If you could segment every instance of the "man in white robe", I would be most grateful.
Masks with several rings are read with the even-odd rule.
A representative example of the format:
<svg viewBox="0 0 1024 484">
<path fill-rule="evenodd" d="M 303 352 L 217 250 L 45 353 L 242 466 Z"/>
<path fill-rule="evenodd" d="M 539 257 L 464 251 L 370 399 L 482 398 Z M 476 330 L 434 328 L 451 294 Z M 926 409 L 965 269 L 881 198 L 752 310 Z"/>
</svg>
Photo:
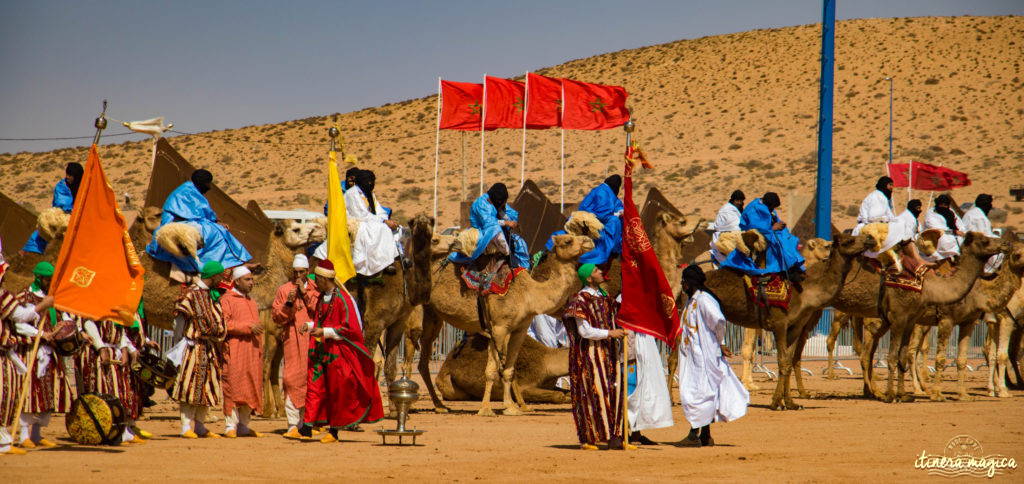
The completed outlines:
<svg viewBox="0 0 1024 484">
<path fill-rule="evenodd" d="M 923 226 L 923 230 L 937 229 L 942 230 L 943 234 L 936 245 L 936 252 L 930 256 L 926 256 L 925 259 L 934 262 L 947 258 L 958 256 L 966 229 L 962 221 L 950 207 L 952 200 L 948 195 L 943 194 L 935 198 L 935 206 L 926 213 Z"/>
<path fill-rule="evenodd" d="M 876 182 L 876 189 L 867 195 L 861 204 L 857 220 L 858 224 L 852 231 L 852 235 L 858 235 L 865 225 L 876 223 L 884 223 L 889 225 L 887 236 L 878 252 L 870 251 L 865 251 L 864 255 L 871 258 L 877 258 L 879 253 L 890 249 L 908 239 L 904 223 L 898 220 L 892 209 L 891 197 L 893 186 L 893 182 L 891 178 L 884 176 Z"/>
<path fill-rule="evenodd" d="M 558 319 L 546 314 L 540 314 L 534 317 L 528 330 L 528 335 L 547 347 L 551 348 L 568 347 L 568 336 L 564 324 Z"/>
<path fill-rule="evenodd" d="M 678 445 L 689 447 L 713 446 L 714 442 L 710 433 L 710 423 L 715 422 L 728 422 L 744 416 L 749 402 L 749 394 L 731 369 L 726 358 L 733 354 L 724 344 L 726 320 L 716 297 L 704 286 L 705 276 L 699 266 L 692 265 L 683 270 L 683 288 L 689 298 L 685 306 L 681 321 L 683 328 L 683 341 L 679 348 L 679 359 L 678 376 L 680 387 L 680 399 L 684 415 L 691 427 L 689 434 Z"/>
<path fill-rule="evenodd" d="M 714 233 L 710 244 L 711 250 L 711 254 L 717 263 L 724 261 L 728 254 L 723 254 L 717 250 L 716 245 L 721 234 L 725 232 L 736 232 L 740 231 L 740 227 L 741 213 L 744 205 L 745 197 L 744 193 L 739 190 L 735 190 L 732 194 L 729 201 L 720 208 L 714 222 Z"/>
<path fill-rule="evenodd" d="M 628 349 L 630 357 L 628 379 L 630 391 L 627 397 L 628 415 L 631 433 L 629 440 L 632 444 L 653 445 L 658 444 L 641 434 L 641 430 L 670 427 L 674 425 L 671 406 L 671 399 L 660 352 L 655 337 L 643 333 L 628 331 Z"/>
<path fill-rule="evenodd" d="M 391 265 L 399 255 L 396 236 L 394 231 L 399 225 L 392 221 L 373 193 L 375 182 L 375 174 L 369 170 L 360 170 L 356 175 L 356 183 L 344 193 L 348 222 L 359 221 L 359 228 L 352 242 L 352 257 L 356 273 L 368 276 L 375 275 Z"/>
<path fill-rule="evenodd" d="M 922 202 L 918 199 L 912 199 L 907 202 L 906 209 L 896 217 L 897 221 L 901 222 L 906 233 L 911 239 L 916 239 L 917 235 L 920 231 L 920 224 L 918 219 L 923 211 Z"/>
<path fill-rule="evenodd" d="M 995 238 L 1000 237 L 993 232 L 991 222 L 988 215 L 992 208 L 993 196 L 985 193 L 978 195 L 975 201 L 975 206 L 964 213 L 963 222 L 966 231 L 972 231 L 979 232 L 988 237 Z M 986 263 L 984 270 L 986 274 L 992 274 L 996 272 L 1004 259 L 1005 255 L 1001 253 L 990 257 Z"/>
</svg>

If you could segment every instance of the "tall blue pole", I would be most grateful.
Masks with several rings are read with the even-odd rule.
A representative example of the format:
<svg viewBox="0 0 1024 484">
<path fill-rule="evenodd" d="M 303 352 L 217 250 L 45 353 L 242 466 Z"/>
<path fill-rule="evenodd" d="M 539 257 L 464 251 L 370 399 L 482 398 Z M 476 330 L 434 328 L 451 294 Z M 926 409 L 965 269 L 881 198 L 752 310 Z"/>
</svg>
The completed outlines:
<svg viewBox="0 0 1024 484">
<path fill-rule="evenodd" d="M 815 222 L 815 236 L 827 240 L 831 240 L 832 170 L 833 103 L 834 48 L 835 0 L 823 0 L 823 21 L 822 34 L 818 146 L 818 169 L 816 193 Z"/>
</svg>

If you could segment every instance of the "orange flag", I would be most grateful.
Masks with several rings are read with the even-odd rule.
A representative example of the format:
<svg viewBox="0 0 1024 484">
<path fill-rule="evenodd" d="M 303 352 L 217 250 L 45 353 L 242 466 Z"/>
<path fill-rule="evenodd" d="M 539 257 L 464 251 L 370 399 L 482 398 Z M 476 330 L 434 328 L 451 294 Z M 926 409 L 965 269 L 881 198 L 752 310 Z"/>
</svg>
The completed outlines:
<svg viewBox="0 0 1024 484">
<path fill-rule="evenodd" d="M 118 207 L 115 194 L 101 166 L 96 144 L 91 149 L 63 243 L 56 264 L 50 290 L 57 308 L 97 321 L 110 320 L 131 326 L 142 295 L 144 270 L 128 234 L 125 220 Z"/>
</svg>

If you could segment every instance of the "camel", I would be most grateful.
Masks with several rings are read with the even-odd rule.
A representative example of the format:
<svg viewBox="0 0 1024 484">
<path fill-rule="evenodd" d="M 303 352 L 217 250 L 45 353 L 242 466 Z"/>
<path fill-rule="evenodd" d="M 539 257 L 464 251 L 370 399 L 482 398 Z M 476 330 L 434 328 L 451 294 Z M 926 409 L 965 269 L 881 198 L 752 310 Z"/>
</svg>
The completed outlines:
<svg viewBox="0 0 1024 484">
<path fill-rule="evenodd" d="M 1002 311 L 1021 285 L 1021 277 L 1024 273 L 1024 243 L 1012 243 L 1006 254 L 1005 260 L 994 275 L 978 278 L 966 296 L 955 303 L 947 305 L 932 305 L 927 308 L 924 315 L 917 320 L 910 342 L 910 347 L 916 363 L 916 353 L 930 327 L 938 326 L 938 340 L 936 350 L 934 379 L 930 391 L 930 398 L 934 401 L 944 401 L 945 397 L 941 393 L 942 374 L 946 364 L 946 348 L 954 326 L 959 326 L 957 366 L 958 396 L 961 401 L 974 400 L 966 391 L 965 374 L 968 344 L 975 325 L 983 313 L 996 313 Z M 925 393 L 929 390 L 922 378 L 920 384 Z M 1000 396 L 1008 397 L 1008 393 Z"/>
<path fill-rule="evenodd" d="M 502 358 L 504 365 L 502 371 L 504 387 L 504 415 L 517 415 L 523 410 L 512 402 L 510 388 L 517 357 L 531 319 L 541 313 L 554 314 L 562 308 L 570 296 L 579 290 L 576 267 L 579 256 L 594 247 L 590 238 L 565 234 L 554 237 L 553 251 L 534 269 L 548 276 L 544 281 L 524 271 L 513 279 L 505 296 L 490 295 L 483 298 L 482 307 L 493 343 L 485 374 L 487 379 L 479 415 L 494 416 L 490 400 L 491 388 L 497 376 L 497 359 Z M 478 315 L 478 297 L 476 292 L 466 288 L 459 274 L 459 268 L 452 264 L 441 265 L 446 260 L 442 258 L 435 262 L 431 272 L 434 280 L 429 301 L 424 307 L 420 344 L 421 352 L 418 367 L 437 412 L 445 414 L 448 410 L 438 395 L 429 373 L 430 350 L 441 329 L 443 321 L 470 334 L 487 332 Z"/>
<path fill-rule="evenodd" d="M 762 338 L 762 328 L 744 328 L 741 352 L 742 362 L 741 381 L 748 392 L 761 389 L 754 383 L 752 375 L 755 343 Z M 805 259 L 805 267 L 809 267 L 827 259 L 831 253 L 832 243 L 819 238 L 814 238 L 807 241 L 800 249 L 800 253 Z M 793 369 L 799 373 L 800 369 L 798 365 Z M 707 253 L 710 259 L 710 249 Z"/>
<path fill-rule="evenodd" d="M 911 356 L 907 347 L 914 324 L 922 315 L 927 304 L 952 304 L 962 298 L 970 289 L 981 274 L 985 260 L 999 251 L 1001 242 L 997 239 L 990 239 L 978 233 L 969 232 L 965 237 L 962 247 L 961 262 L 952 275 L 945 277 L 930 271 L 925 274 L 921 292 L 888 287 L 881 284 L 881 277 L 864 257 L 857 258 L 854 269 L 845 278 L 842 289 L 832 303 L 833 308 L 854 318 L 855 332 L 860 333 L 863 326 L 863 339 L 860 359 L 864 383 L 863 394 L 868 397 L 875 397 L 887 402 L 901 401 L 909 402 L 914 399 L 903 391 L 905 371 L 909 371 Z M 886 393 L 881 393 L 876 390 L 873 380 L 873 359 L 879 339 L 893 327 L 888 358 L 889 371 Z M 861 324 L 857 318 L 873 318 L 883 316 L 878 324 Z M 898 388 L 894 388 L 894 372 L 898 372 Z M 798 385 L 802 387 L 802 379 L 798 376 Z M 879 303 L 884 311 L 879 311 Z"/>
<path fill-rule="evenodd" d="M 32 270 L 40 262 L 45 262 L 55 263 L 60 251 L 68 224 L 70 220 L 70 215 L 63 212 L 60 208 L 52 207 L 40 212 L 37 218 L 37 229 L 42 239 L 49 242 L 43 254 L 19 251 L 14 253 L 8 262 L 9 268 L 4 277 L 3 287 L 13 292 L 22 290 L 33 282 Z"/>
<path fill-rule="evenodd" d="M 986 358 L 989 365 L 988 391 L 990 396 L 1005 398 L 1012 396 L 1007 389 L 1007 363 L 1012 364 L 1016 380 L 1015 388 L 1024 388 L 1020 367 L 1022 348 L 1022 340 L 1024 340 L 1024 281 L 1007 304 L 1004 310 L 997 313 L 998 325 L 989 324 L 985 347 Z"/>
<path fill-rule="evenodd" d="M 520 356 L 515 363 L 515 378 L 525 400 L 534 403 L 568 403 L 569 394 L 555 386 L 556 381 L 569 373 L 569 365 L 568 348 L 548 348 L 528 335 L 524 340 Z M 479 370 L 485 366 L 489 351 L 489 340 L 481 334 L 475 334 L 455 347 L 447 356 L 436 378 L 436 385 L 445 400 L 479 400 L 484 392 L 485 383 L 484 374 Z M 492 401 L 503 399 L 503 394 L 498 391 L 492 393 Z"/>
<path fill-rule="evenodd" d="M 800 409 L 793 401 L 789 391 L 790 375 L 793 370 L 794 356 L 801 354 L 807 325 L 820 316 L 821 309 L 829 304 L 840 291 L 843 281 L 858 255 L 877 246 L 879 241 L 866 234 L 855 237 L 834 232 L 830 255 L 826 261 L 807 267 L 807 278 L 801 286 L 794 286 L 791 291 L 789 309 L 784 311 L 777 307 L 759 308 L 748 297 L 742 273 L 728 268 L 711 271 L 707 274 L 706 286 L 720 298 L 724 314 L 728 320 L 742 327 L 768 329 L 774 333 L 779 365 L 779 377 L 770 405 L 771 409 Z"/>
<path fill-rule="evenodd" d="M 413 267 L 406 269 L 398 259 L 391 266 L 395 268 L 395 274 L 383 274 L 381 283 L 365 282 L 355 277 L 346 282 L 346 286 L 352 294 L 356 295 L 362 312 L 364 339 L 364 343 L 371 352 L 377 345 L 383 334 L 384 340 L 382 355 L 385 360 L 393 354 L 402 341 L 406 328 L 405 323 L 412 313 L 413 308 L 426 302 L 430 296 L 430 265 L 431 243 L 434 224 L 434 218 L 424 215 L 420 215 L 408 221 L 412 234 L 406 250 L 411 257 Z M 394 380 L 394 373 L 385 371 L 388 383 Z"/>
</svg>

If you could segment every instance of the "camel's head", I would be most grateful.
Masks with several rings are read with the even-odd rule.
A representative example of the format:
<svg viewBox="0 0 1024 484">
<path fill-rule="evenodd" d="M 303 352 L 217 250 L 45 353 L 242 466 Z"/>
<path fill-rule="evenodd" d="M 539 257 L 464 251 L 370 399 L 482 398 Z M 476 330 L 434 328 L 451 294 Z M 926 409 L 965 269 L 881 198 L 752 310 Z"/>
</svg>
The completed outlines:
<svg viewBox="0 0 1024 484">
<path fill-rule="evenodd" d="M 327 224 L 327 216 L 316 218 L 310 221 L 314 226 L 309 236 L 309 243 L 314 244 L 312 243 L 318 244 L 326 240 L 328 222 Z"/>
<path fill-rule="evenodd" d="M 831 253 L 833 242 L 818 238 L 812 238 L 804 244 L 800 251 L 801 255 L 805 258 L 805 264 L 808 266 L 827 260 Z"/>
<path fill-rule="evenodd" d="M 833 233 L 833 248 L 840 254 L 850 257 L 858 255 L 866 251 L 880 249 L 881 245 L 879 241 L 875 236 L 868 234 L 862 234 L 855 236 L 839 233 Z"/>
<path fill-rule="evenodd" d="M 409 220 L 408 225 L 413 234 L 420 233 L 432 233 L 435 225 L 435 219 L 431 216 L 424 214 L 419 214 Z"/>
<path fill-rule="evenodd" d="M 966 255 L 968 254 L 976 256 L 980 259 L 986 259 L 1002 251 L 1008 247 L 1002 239 L 986 237 L 982 232 L 967 232 L 964 238 L 961 253 Z"/>
<path fill-rule="evenodd" d="M 668 211 L 660 213 L 657 217 L 657 222 L 663 229 L 669 235 L 678 242 L 682 242 L 686 239 L 692 236 L 699 226 L 701 221 L 700 217 L 695 215 L 685 216 L 679 216 Z"/>
<path fill-rule="evenodd" d="M 142 208 L 138 215 L 138 220 L 142 222 L 142 226 L 146 232 L 151 234 L 156 231 L 160 224 L 162 216 L 162 208 L 153 206 L 147 206 Z"/>
<path fill-rule="evenodd" d="M 40 212 L 37 221 L 37 226 L 40 236 L 47 241 L 52 241 L 63 236 L 66 230 L 70 220 L 70 215 L 63 212 L 61 208 L 55 207 L 51 207 Z"/>
<path fill-rule="evenodd" d="M 568 261 L 577 261 L 580 256 L 594 248 L 594 243 L 589 237 L 565 234 L 553 236 L 553 248 L 552 250 L 558 259 Z"/>
<path fill-rule="evenodd" d="M 1010 264 L 1011 268 L 1018 272 L 1024 268 L 1024 243 L 1020 242 L 1011 242 L 1009 249 L 1006 253 L 1006 258 L 1005 263 Z"/>
<path fill-rule="evenodd" d="M 294 249 L 303 248 L 310 243 L 315 242 L 311 239 L 311 235 L 319 225 L 311 222 L 302 223 L 292 220 L 282 220 L 275 224 L 274 236 L 281 238 L 284 245 L 290 249 Z"/>
</svg>

